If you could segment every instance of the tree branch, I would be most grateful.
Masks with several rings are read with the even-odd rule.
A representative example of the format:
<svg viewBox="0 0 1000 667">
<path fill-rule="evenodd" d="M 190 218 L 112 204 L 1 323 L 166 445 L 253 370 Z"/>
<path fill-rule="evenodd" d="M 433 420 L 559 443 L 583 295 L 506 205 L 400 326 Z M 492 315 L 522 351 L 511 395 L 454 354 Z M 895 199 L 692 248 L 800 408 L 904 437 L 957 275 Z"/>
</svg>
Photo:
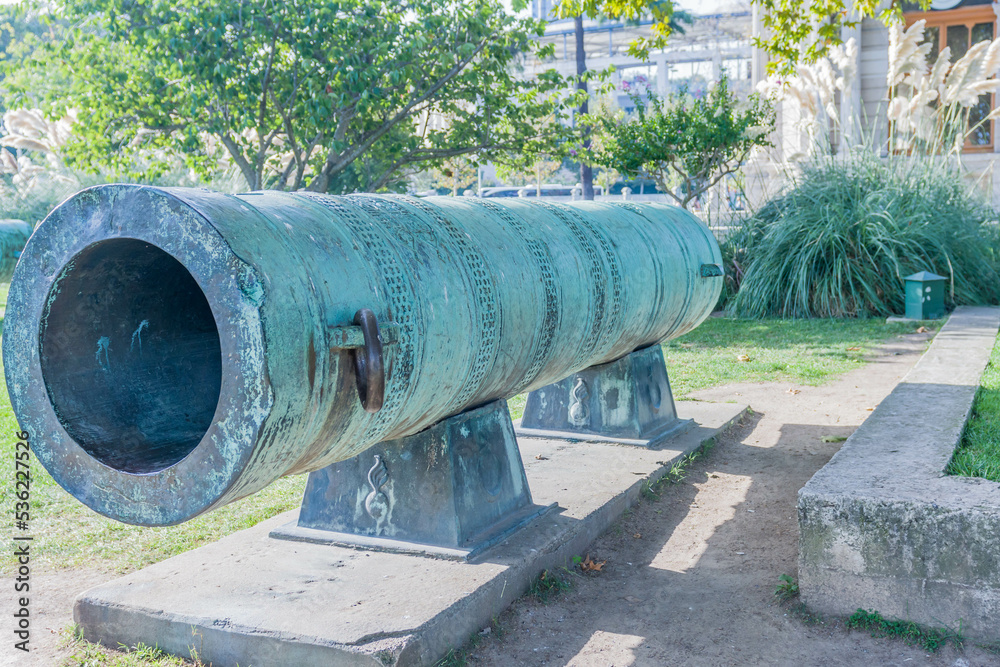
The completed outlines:
<svg viewBox="0 0 1000 667">
<path fill-rule="evenodd" d="M 247 183 L 248 187 L 255 189 L 253 183 L 255 176 L 255 171 L 243 155 L 239 147 L 231 137 L 226 133 L 221 133 L 217 135 L 224 145 L 232 158 L 239 168 Z"/>
<path fill-rule="evenodd" d="M 481 53 L 488 43 L 489 38 L 483 38 L 471 54 L 454 65 L 421 95 L 408 103 L 404 107 L 374 130 L 363 135 L 361 139 L 349 150 L 336 153 L 336 148 L 332 147 L 321 172 L 324 178 L 315 178 L 307 189 L 312 190 L 315 182 L 322 181 L 323 188 L 329 182 L 329 178 L 339 172 L 365 152 L 380 138 L 390 131 L 393 127 L 413 113 L 414 109 L 428 100 L 439 91 L 456 76 L 476 57 Z"/>
</svg>

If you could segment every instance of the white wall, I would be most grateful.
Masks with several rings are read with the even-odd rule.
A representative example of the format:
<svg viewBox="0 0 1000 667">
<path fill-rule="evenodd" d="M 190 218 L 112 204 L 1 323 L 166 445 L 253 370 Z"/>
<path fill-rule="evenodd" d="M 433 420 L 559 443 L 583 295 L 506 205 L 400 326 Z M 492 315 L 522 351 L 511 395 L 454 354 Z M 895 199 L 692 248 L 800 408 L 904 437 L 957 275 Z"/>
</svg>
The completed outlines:
<svg viewBox="0 0 1000 667">
<path fill-rule="evenodd" d="M 887 109 L 888 33 L 887 27 L 875 19 L 867 18 L 862 21 L 861 30 L 861 43 L 859 71 L 861 98 L 862 144 L 877 146 L 882 150 L 882 145 L 887 139 L 887 127 L 885 117 Z"/>
</svg>

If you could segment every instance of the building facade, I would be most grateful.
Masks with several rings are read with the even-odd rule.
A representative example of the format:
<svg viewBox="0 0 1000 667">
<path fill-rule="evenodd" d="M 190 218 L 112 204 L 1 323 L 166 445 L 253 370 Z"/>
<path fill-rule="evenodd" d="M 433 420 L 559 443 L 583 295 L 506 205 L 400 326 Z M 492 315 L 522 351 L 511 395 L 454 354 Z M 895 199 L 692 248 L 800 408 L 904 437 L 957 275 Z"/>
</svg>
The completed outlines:
<svg viewBox="0 0 1000 667">
<path fill-rule="evenodd" d="M 613 66 L 615 71 L 611 78 L 615 88 L 611 103 L 629 110 L 634 104 L 631 96 L 650 90 L 661 97 L 684 86 L 696 94 L 718 79 L 723 69 L 727 72 L 734 90 L 745 95 L 752 89 L 751 14 L 749 0 L 734 0 L 720 6 L 720 10 L 714 14 L 695 15 L 693 24 L 684 26 L 685 34 L 673 34 L 665 50 L 650 53 L 648 61 L 628 54 L 628 46 L 639 37 L 649 37 L 651 21 L 624 22 L 584 19 L 584 44 L 588 69 L 600 71 Z M 546 61 L 532 60 L 526 63 L 526 74 L 530 76 L 551 67 L 565 75 L 576 74 L 576 51 L 574 19 L 560 19 L 555 15 L 554 0 L 533 0 L 531 5 L 533 17 L 550 20 L 541 43 L 554 45 L 555 57 Z"/>
<path fill-rule="evenodd" d="M 858 26 L 844 31 L 843 40 L 854 39 L 857 46 L 856 74 L 848 88 L 836 94 L 841 126 L 830 129 L 830 148 L 837 152 L 844 141 L 869 147 L 887 156 L 890 125 L 888 120 L 889 90 L 887 82 L 890 55 L 888 28 L 878 20 L 865 17 Z M 930 63 L 948 46 L 953 64 L 978 42 L 994 40 L 1000 33 L 1000 3 L 989 0 L 933 0 L 930 8 L 925 12 L 915 3 L 904 3 L 904 18 L 907 28 L 920 20 L 925 21 L 924 41 L 930 44 Z M 996 206 L 1000 205 L 1000 141 L 996 137 L 996 121 L 986 118 L 996 105 L 996 93 L 980 95 L 979 103 L 969 109 L 970 133 L 962 150 L 962 162 L 968 171 L 968 179 L 982 188 Z M 797 125 L 798 116 L 796 100 L 786 100 L 779 105 L 779 125 L 775 135 L 777 148 L 770 161 L 785 162 L 796 154 L 808 152 L 807 142 L 811 140 Z M 758 85 L 765 77 L 766 55 L 758 50 L 754 55 L 753 85 Z M 760 18 L 755 9 L 752 25 L 754 35 L 760 34 L 762 29 Z M 758 165 L 758 172 L 768 171 L 768 165 Z"/>
</svg>

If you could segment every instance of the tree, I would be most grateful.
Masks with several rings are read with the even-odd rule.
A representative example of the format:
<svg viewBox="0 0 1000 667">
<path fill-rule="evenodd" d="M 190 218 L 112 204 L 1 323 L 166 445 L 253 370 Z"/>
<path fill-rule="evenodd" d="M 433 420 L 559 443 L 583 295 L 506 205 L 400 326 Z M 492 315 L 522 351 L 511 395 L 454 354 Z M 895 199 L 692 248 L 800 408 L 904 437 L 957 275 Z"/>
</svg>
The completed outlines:
<svg viewBox="0 0 1000 667">
<path fill-rule="evenodd" d="M 586 54 L 584 43 L 583 18 L 581 14 L 575 14 L 574 19 L 576 54 L 577 90 L 582 94 L 583 98 L 578 110 L 581 118 L 585 118 L 589 112 L 589 96 L 586 60 Z M 593 175 L 592 167 L 585 158 L 580 164 L 580 175 L 583 200 L 594 200 Z M 582 145 L 584 153 L 588 153 L 591 145 L 590 129 L 585 123 L 580 129 L 583 134 L 583 141 Z"/>
<path fill-rule="evenodd" d="M 538 151 L 528 151 L 514 156 L 510 156 L 502 162 L 496 163 L 497 175 L 507 183 L 517 186 L 525 186 L 534 185 L 536 196 L 541 196 L 542 185 L 549 182 L 551 178 L 559 173 L 563 167 L 563 161 L 561 153 L 555 155 Z"/>
<path fill-rule="evenodd" d="M 464 156 L 459 156 L 444 160 L 436 167 L 429 171 L 435 187 L 446 187 L 450 189 L 452 196 L 459 196 L 461 187 L 477 181 L 479 165 L 476 161 Z"/>
<path fill-rule="evenodd" d="M 37 87 L 25 69 L 26 64 L 32 59 L 35 50 L 41 45 L 65 35 L 68 27 L 65 20 L 57 16 L 43 15 L 36 11 L 26 11 L 26 7 L 0 2 L 0 113 L 21 108 L 34 108 L 35 104 L 19 104 L 17 99 L 11 99 L 8 83 L 5 79 L 5 72 L 19 72 L 19 82 L 29 88 Z M 48 85 L 52 85 L 52 72 L 43 80 Z"/>
<path fill-rule="evenodd" d="M 618 121 L 605 117 L 598 121 L 603 129 L 602 145 L 596 161 L 631 178 L 653 178 L 659 188 L 684 208 L 724 177 L 738 169 L 754 148 L 773 145 L 766 139 L 775 127 L 774 112 L 770 102 L 755 93 L 743 104 L 728 90 L 728 78 L 724 75 L 703 98 L 693 99 L 683 90 L 662 100 L 649 96 L 648 107 L 637 100 L 635 116 Z"/>
<path fill-rule="evenodd" d="M 682 11 L 675 11 L 671 0 L 561 0 L 558 8 L 559 16 L 563 18 L 573 17 L 574 23 L 577 82 L 576 86 L 582 100 L 578 109 L 579 116 L 586 118 L 589 113 L 589 95 L 583 23 L 584 14 L 590 18 L 604 17 L 616 20 L 621 19 L 633 23 L 648 13 L 653 16 L 654 39 L 638 38 L 630 44 L 629 53 L 646 60 L 650 48 L 663 48 L 672 31 L 684 32 L 680 22 L 692 23 L 693 19 L 689 13 Z M 584 200 L 594 200 L 593 178 L 593 168 L 585 156 L 580 163 L 580 176 Z M 582 152 L 584 156 L 589 155 L 591 146 L 590 128 L 584 124 L 579 128 L 582 136 Z"/>
<path fill-rule="evenodd" d="M 842 43 L 842 29 L 858 26 L 865 17 L 876 18 L 886 24 L 902 21 L 903 0 L 892 0 L 886 5 L 883 0 L 816 0 L 810 2 L 799 2 L 787 0 L 754 0 L 760 11 L 763 25 L 767 31 L 766 36 L 755 39 L 755 44 L 768 52 L 772 58 L 768 66 L 769 70 L 792 74 L 798 62 L 811 63 L 826 55 L 830 47 Z M 924 11 L 930 8 L 932 0 L 916 0 L 904 4 L 916 4 Z"/>
<path fill-rule="evenodd" d="M 64 153 L 69 164 L 91 170 L 107 166 L 134 177 L 136 151 L 160 147 L 184 155 L 190 166 L 207 176 L 223 152 L 238 166 L 249 188 L 306 189 L 323 192 L 382 188 L 393 182 L 411 165 L 475 153 L 483 159 L 517 148 L 538 130 L 540 118 L 559 118 L 568 101 L 559 97 L 567 82 L 551 71 L 530 82 L 514 76 L 519 53 L 533 49 L 543 24 L 506 15 L 499 0 L 299 0 L 293 3 L 264 0 L 54 0 L 52 12 L 74 24 L 69 36 L 37 48 L 23 71 L 9 71 L 5 85 L 27 106 L 39 105 L 53 118 L 74 107 L 88 122 L 79 124 Z M 68 83 L 41 89 L 25 84 L 29 76 L 55 68 L 53 80 Z"/>
<path fill-rule="evenodd" d="M 628 53 L 643 60 L 648 59 L 649 51 L 664 48 L 670 35 L 674 32 L 683 33 L 682 22 L 692 24 L 693 18 L 688 12 L 675 9 L 673 0 L 561 0 L 558 9 L 560 18 L 566 18 L 587 16 L 592 19 L 600 17 L 628 22 L 635 22 L 647 16 L 652 18 L 651 28 L 653 32 L 653 38 L 639 37 L 630 43 Z"/>
<path fill-rule="evenodd" d="M 812 63 L 818 58 L 827 54 L 829 47 L 842 43 L 842 28 L 858 26 L 864 17 L 876 18 L 886 24 L 901 21 L 905 4 L 916 5 L 922 10 L 930 9 L 931 0 L 892 0 L 887 4 L 882 0 L 814 0 L 810 2 L 800 2 L 796 0 L 751 0 L 759 9 L 767 35 L 755 39 L 755 43 L 769 53 L 772 59 L 768 66 L 771 71 L 779 70 L 785 74 L 791 74 L 798 62 Z M 560 4 L 560 16 L 566 18 L 581 14 L 591 17 L 604 16 L 614 19 L 635 20 L 648 13 L 653 17 L 653 39 L 638 39 L 630 45 L 629 54 L 646 59 L 650 50 L 663 48 L 669 36 L 677 27 L 676 19 L 681 12 L 675 9 L 673 0 L 563 0 Z"/>
</svg>

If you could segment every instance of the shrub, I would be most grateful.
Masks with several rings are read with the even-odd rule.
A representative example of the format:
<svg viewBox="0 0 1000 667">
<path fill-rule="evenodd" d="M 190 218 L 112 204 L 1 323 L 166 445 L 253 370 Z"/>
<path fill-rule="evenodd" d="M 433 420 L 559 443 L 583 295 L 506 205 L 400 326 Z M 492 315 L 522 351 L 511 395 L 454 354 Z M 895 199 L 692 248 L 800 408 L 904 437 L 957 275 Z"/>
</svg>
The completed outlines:
<svg viewBox="0 0 1000 667">
<path fill-rule="evenodd" d="M 739 289 L 728 305 L 733 314 L 750 317 L 858 317 L 885 316 L 904 311 L 903 277 L 924 269 L 948 278 L 946 297 L 949 307 L 959 304 L 997 303 L 1000 299 L 1000 243 L 994 211 L 968 185 L 959 171 L 940 160 L 900 157 L 883 160 L 871 153 L 859 152 L 848 159 L 820 158 L 807 164 L 784 192 L 764 205 L 727 239 L 724 255 L 728 259 L 727 281 L 730 290 Z"/>
<path fill-rule="evenodd" d="M 727 175 L 735 173 L 756 148 L 773 146 L 768 137 L 776 126 L 773 104 L 755 92 L 742 102 L 730 91 L 724 71 L 715 85 L 704 97 L 694 98 L 684 89 L 662 101 L 648 92 L 646 99 L 634 97 L 637 112 L 630 118 L 618 119 L 600 118 L 603 134 L 597 137 L 596 161 L 604 167 L 616 170 L 628 178 L 648 178 L 655 181 L 658 188 L 686 209 L 703 194 Z"/>
</svg>

